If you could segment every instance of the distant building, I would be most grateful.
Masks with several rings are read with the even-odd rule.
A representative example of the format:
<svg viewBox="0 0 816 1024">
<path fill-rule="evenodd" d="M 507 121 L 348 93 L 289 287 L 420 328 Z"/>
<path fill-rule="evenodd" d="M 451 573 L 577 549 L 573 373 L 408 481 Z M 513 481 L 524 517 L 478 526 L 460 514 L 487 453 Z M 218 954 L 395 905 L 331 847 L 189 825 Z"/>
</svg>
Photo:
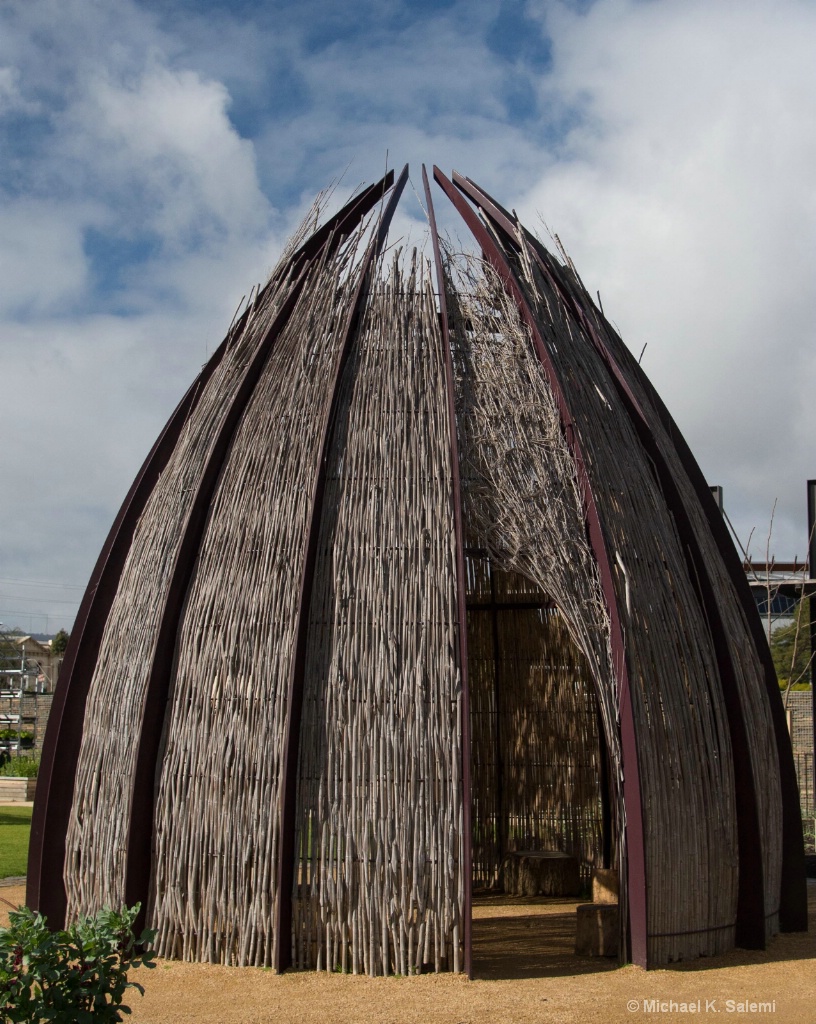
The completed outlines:
<svg viewBox="0 0 816 1024">
<path fill-rule="evenodd" d="M 62 662 L 62 655 L 55 655 L 51 648 L 52 637 L 12 634 L 4 634 L 5 655 L 0 662 L 0 688 L 4 691 L 17 691 L 43 693 L 54 693 L 60 666 Z M 17 656 L 11 652 L 9 648 L 15 648 Z"/>
</svg>

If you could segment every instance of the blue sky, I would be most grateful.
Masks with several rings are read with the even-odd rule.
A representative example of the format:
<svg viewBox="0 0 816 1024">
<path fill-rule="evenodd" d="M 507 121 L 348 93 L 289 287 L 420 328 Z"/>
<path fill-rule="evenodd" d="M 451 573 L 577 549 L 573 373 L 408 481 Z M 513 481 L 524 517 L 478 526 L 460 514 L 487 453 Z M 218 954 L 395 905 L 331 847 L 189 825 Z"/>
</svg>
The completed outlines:
<svg viewBox="0 0 816 1024">
<path fill-rule="evenodd" d="M 771 511 L 777 500 L 771 549 L 781 558 L 805 553 L 804 480 L 816 476 L 814 382 L 816 179 L 816 4 L 802 0 L 595 0 L 527 0 L 220 2 L 153 0 L 15 0 L 0 4 L 0 354 L 4 399 L 0 406 L 0 622 L 32 630 L 70 626 L 84 584 L 123 495 L 169 412 L 222 336 L 242 295 L 267 274 L 286 238 L 319 189 L 343 175 L 338 195 L 380 176 L 386 163 L 410 163 L 417 190 L 422 161 L 470 174 L 539 230 L 557 232 L 633 352 L 647 346 L 643 364 L 675 415 L 710 480 L 724 485 L 728 512 L 757 555 L 764 554 Z M 398 228 L 422 242 L 421 208 L 408 199 Z"/>
</svg>

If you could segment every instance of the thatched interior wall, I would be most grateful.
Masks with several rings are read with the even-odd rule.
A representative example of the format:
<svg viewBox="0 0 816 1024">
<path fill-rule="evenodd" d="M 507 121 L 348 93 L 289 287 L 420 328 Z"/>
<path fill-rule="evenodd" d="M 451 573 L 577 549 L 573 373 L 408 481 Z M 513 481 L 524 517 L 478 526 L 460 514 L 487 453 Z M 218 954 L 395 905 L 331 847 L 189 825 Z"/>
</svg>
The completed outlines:
<svg viewBox="0 0 816 1024">
<path fill-rule="evenodd" d="M 515 304 L 508 298 L 494 273 L 477 258 L 447 252 L 448 304 L 457 377 L 457 411 L 464 514 L 469 548 L 485 548 L 492 566 L 515 573 L 515 585 L 544 596 L 558 607 L 564 629 L 583 661 L 582 677 L 591 684 L 611 768 L 608 781 L 608 795 L 615 846 L 612 858 L 620 873 L 622 905 L 627 905 L 626 857 L 617 682 L 610 644 L 610 624 L 597 569 L 587 536 L 582 495 L 554 396 Z M 469 559 L 468 589 L 485 593 L 490 580 L 479 560 Z M 621 938 L 626 941 L 624 922 Z"/>
</svg>

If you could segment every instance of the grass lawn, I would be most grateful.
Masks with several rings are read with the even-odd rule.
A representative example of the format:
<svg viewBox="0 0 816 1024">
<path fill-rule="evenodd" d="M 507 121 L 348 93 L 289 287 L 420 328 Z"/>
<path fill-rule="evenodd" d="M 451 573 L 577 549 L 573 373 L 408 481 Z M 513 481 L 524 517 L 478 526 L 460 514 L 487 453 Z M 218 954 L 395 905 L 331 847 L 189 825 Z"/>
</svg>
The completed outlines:
<svg viewBox="0 0 816 1024">
<path fill-rule="evenodd" d="M 32 811 L 31 807 L 0 806 L 0 878 L 25 875 L 27 868 L 27 861 Z"/>
</svg>

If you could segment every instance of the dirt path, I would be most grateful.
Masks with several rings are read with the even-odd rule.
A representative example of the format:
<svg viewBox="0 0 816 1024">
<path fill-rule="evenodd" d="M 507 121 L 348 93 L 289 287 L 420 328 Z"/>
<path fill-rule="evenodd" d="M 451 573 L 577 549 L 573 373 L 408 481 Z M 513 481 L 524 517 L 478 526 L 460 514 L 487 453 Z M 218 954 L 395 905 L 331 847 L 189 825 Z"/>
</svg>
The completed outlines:
<svg viewBox="0 0 816 1024">
<path fill-rule="evenodd" d="M 687 1021 L 691 1019 L 730 1021 L 770 1020 L 783 1024 L 814 1024 L 816 1020 L 816 882 L 809 882 L 810 933 L 778 936 L 764 952 L 741 951 L 668 969 L 646 972 L 634 967 L 618 968 L 606 961 L 576 958 L 569 950 L 573 904 L 566 901 L 545 906 L 503 905 L 501 900 L 477 909 L 474 925 L 474 945 L 477 979 L 471 982 L 450 975 L 384 979 L 292 972 L 279 977 L 268 971 L 161 961 L 155 970 L 135 972 L 131 977 L 146 986 L 143 1000 L 135 991 L 130 1001 L 133 1024 L 305 1024 L 309 1022 L 376 1024 L 517 1024 L 584 1021 L 599 1024 Z M 0 897 L 19 903 L 24 897 L 24 887 L 0 888 Z"/>
</svg>

